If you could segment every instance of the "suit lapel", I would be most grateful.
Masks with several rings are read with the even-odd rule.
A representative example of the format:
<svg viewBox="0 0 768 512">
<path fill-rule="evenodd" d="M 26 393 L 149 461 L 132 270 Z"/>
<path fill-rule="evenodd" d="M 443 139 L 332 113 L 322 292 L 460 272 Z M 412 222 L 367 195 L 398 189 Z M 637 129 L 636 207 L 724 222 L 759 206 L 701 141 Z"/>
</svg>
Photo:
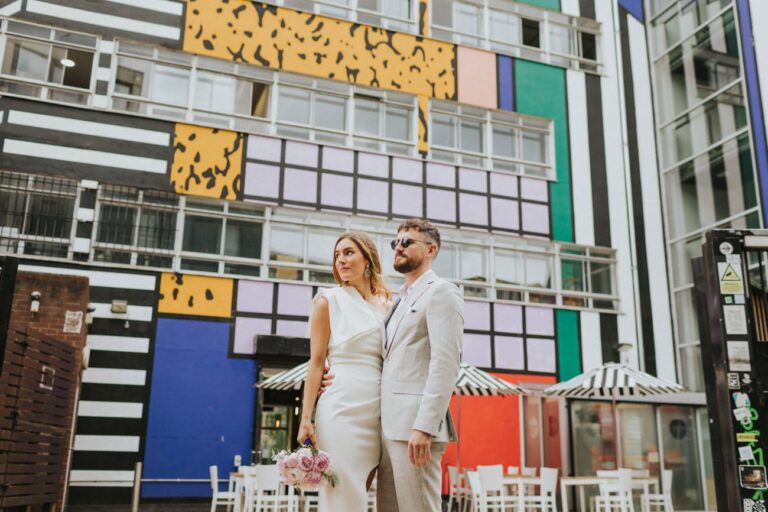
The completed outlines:
<svg viewBox="0 0 768 512">
<path fill-rule="evenodd" d="M 396 320 L 397 323 L 394 326 L 392 341 L 389 345 L 386 351 L 385 358 L 391 353 L 393 347 L 399 343 L 398 335 L 398 331 L 403 321 L 406 317 L 410 310 L 427 291 L 434 281 L 434 276 L 418 288 L 412 291 L 407 298 L 407 302 L 403 306 L 405 309 L 402 314 Z"/>
</svg>

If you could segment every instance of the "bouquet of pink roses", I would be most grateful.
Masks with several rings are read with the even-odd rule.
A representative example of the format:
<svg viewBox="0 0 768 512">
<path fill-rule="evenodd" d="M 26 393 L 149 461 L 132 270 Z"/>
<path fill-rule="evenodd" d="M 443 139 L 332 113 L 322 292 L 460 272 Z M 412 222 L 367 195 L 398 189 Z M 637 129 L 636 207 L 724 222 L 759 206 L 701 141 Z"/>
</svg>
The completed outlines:
<svg viewBox="0 0 768 512">
<path fill-rule="evenodd" d="M 278 469 L 281 481 L 300 490 L 309 491 L 317 490 L 326 483 L 335 488 L 338 480 L 337 475 L 333 472 L 330 457 L 327 453 L 316 449 L 309 443 L 291 452 L 283 450 L 274 455 L 273 459 L 277 462 Z"/>
</svg>

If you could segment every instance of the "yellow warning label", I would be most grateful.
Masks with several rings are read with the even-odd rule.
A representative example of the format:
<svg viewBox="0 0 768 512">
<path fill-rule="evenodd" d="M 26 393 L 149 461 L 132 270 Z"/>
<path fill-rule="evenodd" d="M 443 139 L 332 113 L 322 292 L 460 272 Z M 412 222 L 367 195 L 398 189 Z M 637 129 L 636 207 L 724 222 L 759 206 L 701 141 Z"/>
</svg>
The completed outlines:
<svg viewBox="0 0 768 512">
<path fill-rule="evenodd" d="M 742 276 L 741 264 L 721 262 L 718 265 L 720 289 L 721 294 L 743 294 L 744 290 Z"/>
<path fill-rule="evenodd" d="M 759 433 L 757 432 L 742 432 L 736 434 L 736 438 L 737 442 L 742 442 L 746 443 L 757 442 Z"/>
</svg>

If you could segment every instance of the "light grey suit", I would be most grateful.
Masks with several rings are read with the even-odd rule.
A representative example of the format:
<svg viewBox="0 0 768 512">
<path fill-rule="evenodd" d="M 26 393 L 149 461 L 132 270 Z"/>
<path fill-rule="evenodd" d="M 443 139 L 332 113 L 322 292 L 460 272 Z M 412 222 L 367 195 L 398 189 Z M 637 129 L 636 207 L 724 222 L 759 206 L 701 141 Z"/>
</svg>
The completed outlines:
<svg viewBox="0 0 768 512">
<path fill-rule="evenodd" d="M 458 375 L 463 334 L 463 298 L 459 288 L 429 271 L 414 283 L 406 296 L 394 307 L 387 326 L 388 335 L 385 343 L 381 387 L 382 459 L 378 476 L 378 512 L 432 512 L 441 510 L 441 475 L 440 460 L 447 442 L 456 440 L 455 430 L 448 406 Z M 414 429 L 433 435 L 432 460 L 426 467 L 418 468 L 408 461 L 407 443 Z"/>
</svg>

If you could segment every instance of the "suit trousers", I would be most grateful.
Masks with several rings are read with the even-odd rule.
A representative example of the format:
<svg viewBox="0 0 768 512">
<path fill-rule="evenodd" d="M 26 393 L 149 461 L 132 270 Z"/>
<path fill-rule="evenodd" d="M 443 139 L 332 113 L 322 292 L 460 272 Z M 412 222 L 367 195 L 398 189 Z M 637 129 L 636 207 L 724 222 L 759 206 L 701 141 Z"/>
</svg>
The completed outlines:
<svg viewBox="0 0 768 512">
<path fill-rule="evenodd" d="M 377 483 L 377 512 L 438 512 L 442 510 L 441 483 L 442 472 L 440 462 L 445 451 L 447 443 L 439 442 L 433 442 L 431 448 L 432 460 L 425 466 L 420 468 L 413 465 L 408 458 L 408 442 L 392 440 L 382 437 L 382 457 L 378 472 Z"/>
</svg>

